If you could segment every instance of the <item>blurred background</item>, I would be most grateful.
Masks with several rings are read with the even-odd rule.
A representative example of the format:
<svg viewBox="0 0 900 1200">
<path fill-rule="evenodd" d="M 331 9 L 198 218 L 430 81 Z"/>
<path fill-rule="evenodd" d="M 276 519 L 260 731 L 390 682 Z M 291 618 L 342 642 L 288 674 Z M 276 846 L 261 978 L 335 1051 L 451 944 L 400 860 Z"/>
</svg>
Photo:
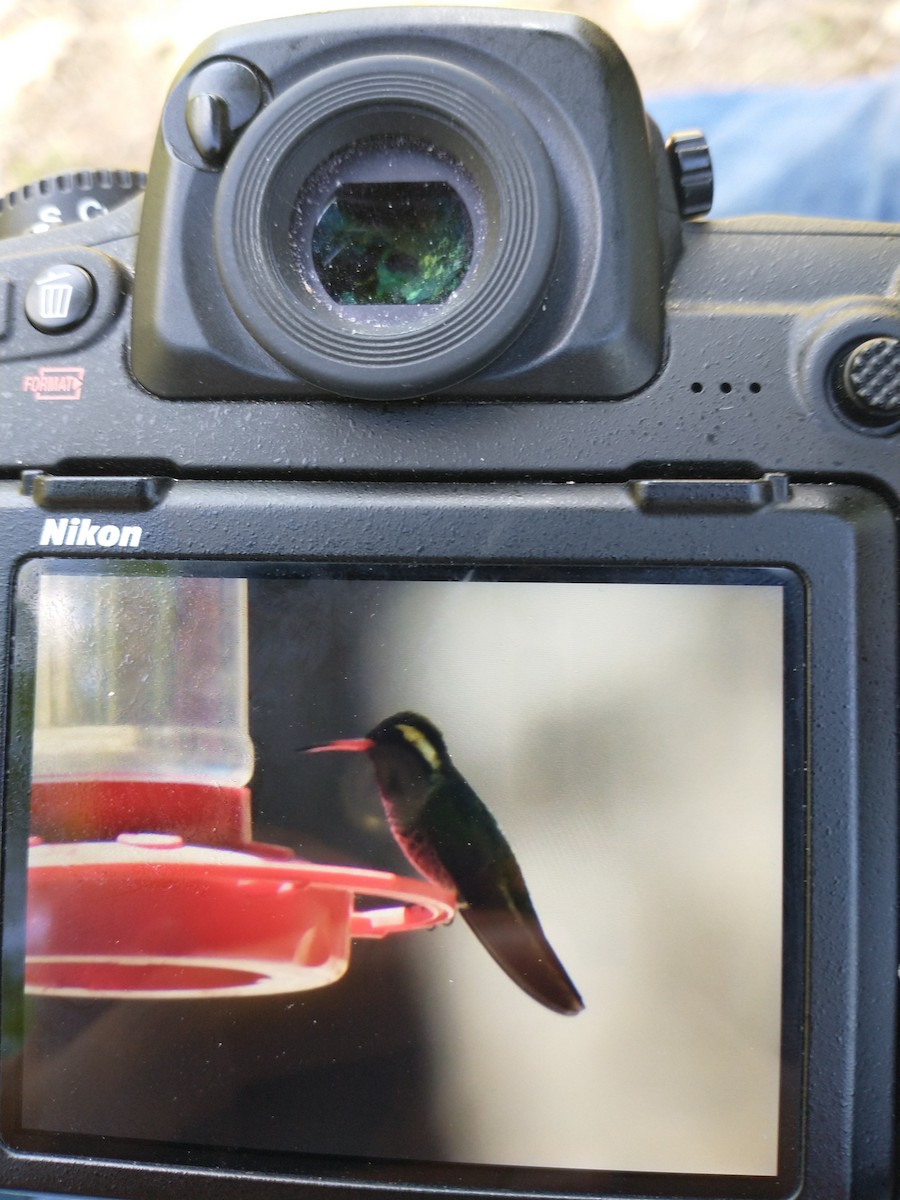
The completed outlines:
<svg viewBox="0 0 900 1200">
<path fill-rule="evenodd" d="M 63 169 L 82 167 L 143 169 L 148 163 L 160 107 L 177 66 L 206 35 L 228 25 L 324 8 L 360 6 L 360 0 L 221 0 L 133 0 L 125 6 L 120 0 L 0 0 L 0 193 Z M 884 72 L 900 63 L 900 2 L 896 0 L 682 0 L 575 0 L 565 3 L 517 1 L 517 7 L 560 8 L 579 12 L 607 28 L 626 51 L 645 94 L 821 83 Z"/>
</svg>

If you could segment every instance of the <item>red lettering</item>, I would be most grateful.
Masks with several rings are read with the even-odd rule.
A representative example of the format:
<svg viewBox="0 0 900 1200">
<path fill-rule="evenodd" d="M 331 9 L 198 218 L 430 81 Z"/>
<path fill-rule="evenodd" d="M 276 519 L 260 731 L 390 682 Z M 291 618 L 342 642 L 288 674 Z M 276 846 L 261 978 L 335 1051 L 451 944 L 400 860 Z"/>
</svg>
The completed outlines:
<svg viewBox="0 0 900 1200">
<path fill-rule="evenodd" d="M 43 366 L 38 368 L 37 373 L 23 376 L 21 385 L 23 391 L 42 399 L 80 399 L 84 380 L 84 369 L 80 367 L 55 367 Z"/>
</svg>

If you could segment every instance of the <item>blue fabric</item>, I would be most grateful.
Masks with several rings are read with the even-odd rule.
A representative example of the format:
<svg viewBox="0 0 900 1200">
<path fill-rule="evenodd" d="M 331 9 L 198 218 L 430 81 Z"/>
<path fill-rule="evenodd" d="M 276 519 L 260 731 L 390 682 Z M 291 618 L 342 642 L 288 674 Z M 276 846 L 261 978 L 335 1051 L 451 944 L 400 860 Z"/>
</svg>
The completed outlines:
<svg viewBox="0 0 900 1200">
<path fill-rule="evenodd" d="M 801 87 L 650 97 L 646 106 L 665 137 L 678 130 L 700 128 L 708 137 L 713 159 L 715 197 L 711 215 L 722 217 L 762 212 L 900 222 L 900 71 L 879 77 L 851 80 L 818 87 Z"/>
</svg>

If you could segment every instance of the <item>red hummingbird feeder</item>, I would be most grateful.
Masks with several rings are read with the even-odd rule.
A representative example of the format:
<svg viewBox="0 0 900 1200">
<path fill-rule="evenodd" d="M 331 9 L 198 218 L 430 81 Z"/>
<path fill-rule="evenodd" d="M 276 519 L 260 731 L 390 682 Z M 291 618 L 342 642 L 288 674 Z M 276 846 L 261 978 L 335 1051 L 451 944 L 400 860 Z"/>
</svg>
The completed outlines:
<svg viewBox="0 0 900 1200">
<path fill-rule="evenodd" d="M 137 999 L 245 996 L 304 991 L 332 984 L 348 970 L 354 938 L 379 938 L 450 922 L 457 908 L 454 893 L 429 882 L 370 869 L 317 864 L 297 858 L 285 847 L 257 843 L 252 839 L 250 793 L 246 786 L 210 781 L 231 754 L 230 778 L 250 776 L 253 758 L 246 729 L 246 584 L 242 579 L 44 576 L 40 601 L 49 618 L 39 622 L 38 675 L 27 900 L 25 984 L 28 993 L 52 996 Z M 181 653 L 157 658 L 146 625 L 160 619 L 181 630 Z M 98 683 L 98 639 L 112 621 L 117 629 L 119 655 Z M 214 771 L 197 772 L 199 732 L 214 733 Z M 176 756 L 190 757 L 195 779 L 158 778 L 178 772 Z M 148 687 L 154 698 L 154 720 L 139 720 Z M 109 700 L 118 697 L 127 722 L 111 720 Z M 60 713 L 59 697 L 77 695 L 77 711 Z M 89 659 L 93 688 L 68 686 L 83 675 Z M 219 709 L 210 716 L 210 696 Z"/>
</svg>

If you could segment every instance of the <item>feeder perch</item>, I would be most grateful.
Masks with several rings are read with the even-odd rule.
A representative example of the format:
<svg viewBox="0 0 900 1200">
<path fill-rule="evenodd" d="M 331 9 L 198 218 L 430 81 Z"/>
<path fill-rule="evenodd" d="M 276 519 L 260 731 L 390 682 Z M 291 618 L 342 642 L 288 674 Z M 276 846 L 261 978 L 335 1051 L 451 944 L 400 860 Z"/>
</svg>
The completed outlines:
<svg viewBox="0 0 900 1200">
<path fill-rule="evenodd" d="M 244 789 L 224 789 L 218 819 L 209 828 L 222 845 L 188 843 L 176 827 L 188 824 L 196 834 L 196 812 L 186 800 L 183 786 L 99 782 L 78 787 L 76 806 L 67 785 L 36 785 L 31 829 L 58 834 L 61 821 L 71 828 L 75 809 L 79 833 L 102 830 L 103 840 L 57 841 L 34 835 L 29 850 L 25 986 L 28 993 L 49 996 L 138 999 L 244 996 L 304 991 L 336 982 L 348 969 L 353 938 L 383 938 L 451 921 L 457 907 L 453 893 L 425 881 L 374 870 L 317 864 L 294 858 L 288 849 L 249 841 L 249 793 Z M 114 809 L 121 814 L 155 813 L 159 831 L 122 832 L 110 838 Z M 384 900 L 385 904 L 358 909 L 360 898 Z"/>
</svg>

